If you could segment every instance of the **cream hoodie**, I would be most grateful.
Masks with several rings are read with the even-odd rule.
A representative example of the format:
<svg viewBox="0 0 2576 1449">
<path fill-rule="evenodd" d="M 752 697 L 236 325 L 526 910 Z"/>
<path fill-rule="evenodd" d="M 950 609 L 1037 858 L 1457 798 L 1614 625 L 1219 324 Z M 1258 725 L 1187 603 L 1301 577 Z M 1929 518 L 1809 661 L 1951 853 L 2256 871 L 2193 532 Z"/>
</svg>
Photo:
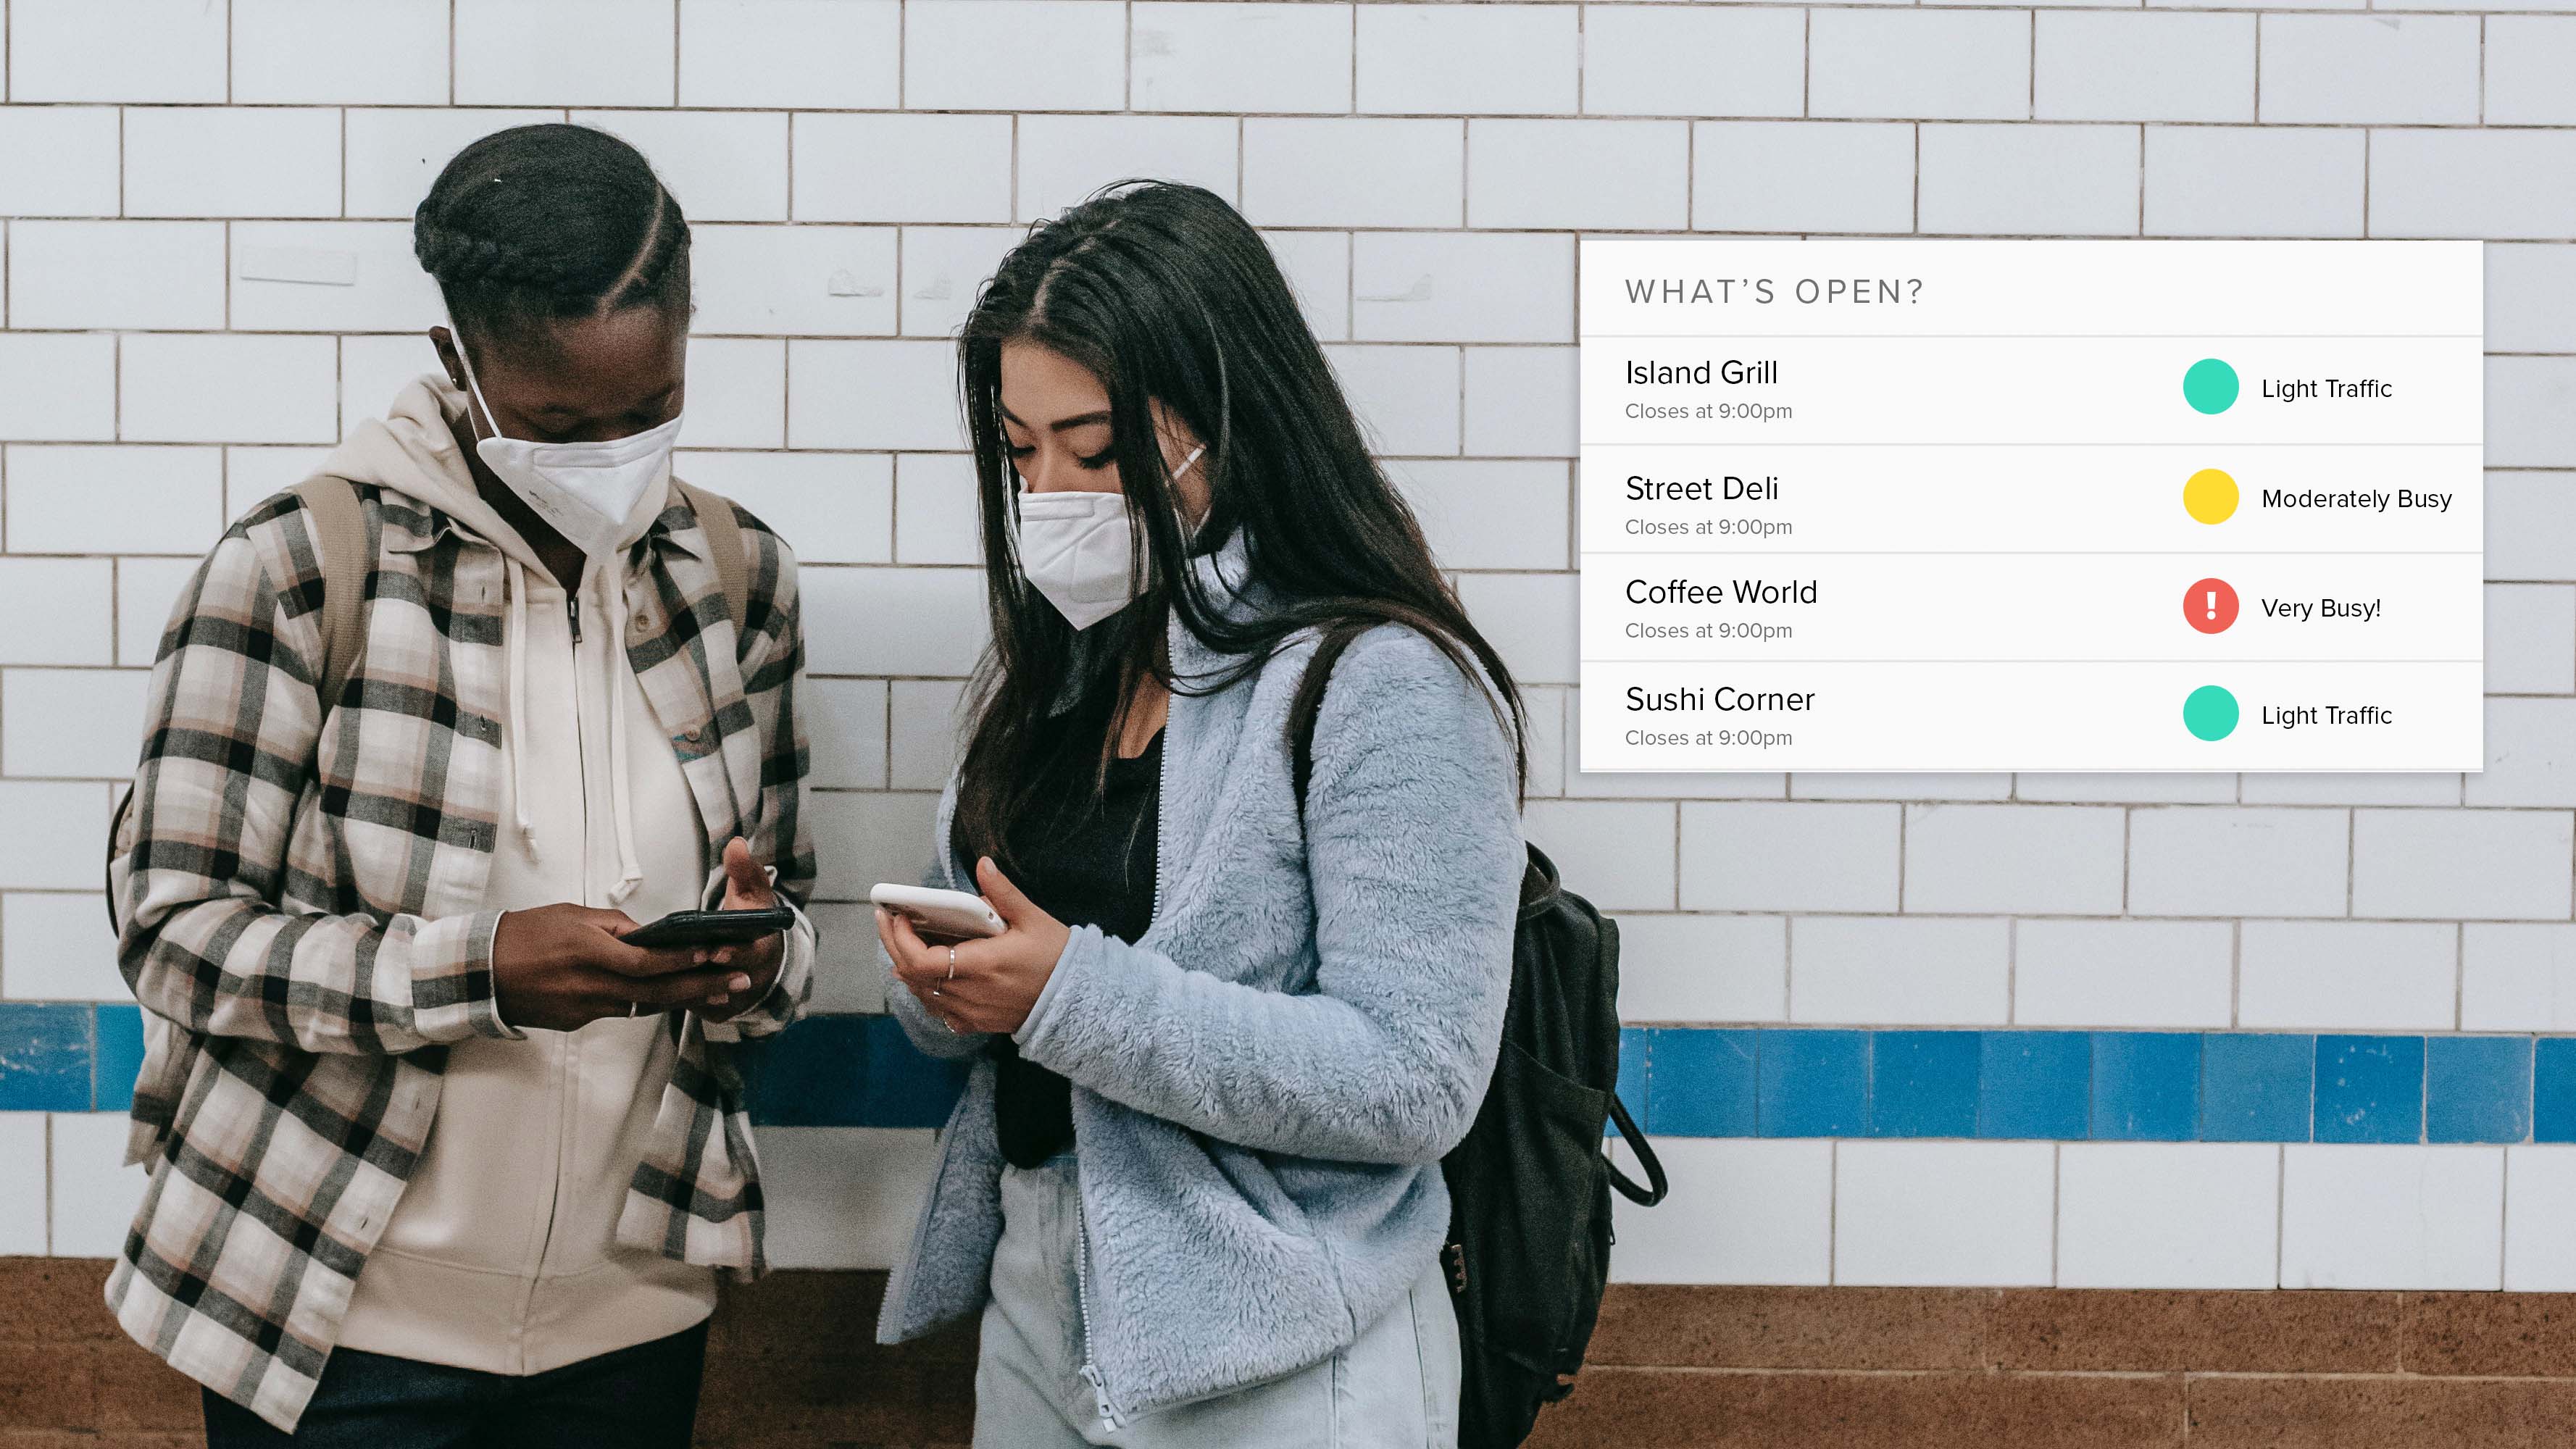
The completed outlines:
<svg viewBox="0 0 2576 1449">
<path fill-rule="evenodd" d="M 677 1053 L 672 1017 L 654 1014 L 561 1032 L 529 1029 L 521 1040 L 476 1038 L 450 1047 L 440 1107 L 422 1159 L 355 1286 L 340 1345 L 497 1374 L 530 1375 L 679 1332 L 707 1318 L 715 1302 L 715 1273 L 616 1242 L 615 1228 Z M 693 796 L 627 660 L 625 645 L 656 630 L 648 597 L 595 564 L 570 592 L 477 493 L 445 420 L 462 415 L 463 393 L 427 377 L 399 398 L 385 430 L 361 430 L 325 470 L 384 483 L 444 512 L 506 556 L 509 699 L 500 833 L 483 908 L 513 910 L 564 902 L 622 909 L 640 922 L 698 904 L 712 865 Z M 658 513 L 668 494 L 663 482 L 638 506 Z"/>
</svg>

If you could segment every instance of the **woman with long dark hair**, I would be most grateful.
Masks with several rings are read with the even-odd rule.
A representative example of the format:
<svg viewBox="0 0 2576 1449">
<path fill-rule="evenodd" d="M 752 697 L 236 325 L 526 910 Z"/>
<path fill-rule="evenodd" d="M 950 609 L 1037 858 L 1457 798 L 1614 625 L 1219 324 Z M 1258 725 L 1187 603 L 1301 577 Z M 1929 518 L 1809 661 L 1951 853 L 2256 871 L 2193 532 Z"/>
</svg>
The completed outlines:
<svg viewBox="0 0 2576 1449">
<path fill-rule="evenodd" d="M 979 483 L 992 634 L 961 762 L 939 811 L 930 885 L 981 890 L 1008 928 L 985 940 L 928 938 L 904 915 L 879 912 L 897 1012 L 925 1051 L 975 1061 L 912 1249 L 889 1288 L 880 1335 L 895 1342 L 982 1308 L 976 1444 L 1449 1444 L 1455 1437 L 1458 1337 L 1437 1261 L 1449 1208 L 1437 1161 L 1471 1125 L 1498 1051 L 1523 850 L 1516 821 L 1523 734 L 1515 685 L 1434 564 L 1417 521 L 1381 470 L 1267 246 L 1230 205 L 1195 186 L 1126 183 L 1033 230 L 986 285 L 961 337 L 964 402 Z M 1300 688 L 1321 688 L 1303 791 L 1293 778 L 1289 719 Z M 1306 672 L 1324 631 L 1355 636 L 1324 680 Z"/>
</svg>

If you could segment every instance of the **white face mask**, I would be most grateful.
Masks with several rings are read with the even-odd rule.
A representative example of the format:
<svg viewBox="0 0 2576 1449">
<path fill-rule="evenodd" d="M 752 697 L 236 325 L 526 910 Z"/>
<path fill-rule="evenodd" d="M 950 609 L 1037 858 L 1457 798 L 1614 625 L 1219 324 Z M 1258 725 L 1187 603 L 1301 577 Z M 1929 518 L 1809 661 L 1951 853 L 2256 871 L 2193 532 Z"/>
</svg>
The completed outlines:
<svg viewBox="0 0 2576 1449">
<path fill-rule="evenodd" d="M 1078 630 L 1086 629 L 1124 608 L 1138 593 L 1126 494 L 1122 492 L 1051 491 L 1034 493 L 1023 488 L 1017 496 L 1019 515 L 1017 534 L 1020 566 L 1025 578 Z M 1187 471 L 1205 450 L 1202 444 L 1172 471 L 1174 480 Z"/>
<path fill-rule="evenodd" d="M 497 419 L 483 397 L 461 337 L 451 321 L 450 328 L 474 404 L 495 429 L 491 437 L 477 433 L 476 452 L 488 466 L 527 506 L 588 558 L 614 557 L 641 537 L 652 520 L 649 514 L 639 517 L 639 504 L 669 475 L 672 453 L 683 420 L 678 415 L 647 431 L 611 441 L 558 443 L 513 439 L 497 434 Z"/>
</svg>

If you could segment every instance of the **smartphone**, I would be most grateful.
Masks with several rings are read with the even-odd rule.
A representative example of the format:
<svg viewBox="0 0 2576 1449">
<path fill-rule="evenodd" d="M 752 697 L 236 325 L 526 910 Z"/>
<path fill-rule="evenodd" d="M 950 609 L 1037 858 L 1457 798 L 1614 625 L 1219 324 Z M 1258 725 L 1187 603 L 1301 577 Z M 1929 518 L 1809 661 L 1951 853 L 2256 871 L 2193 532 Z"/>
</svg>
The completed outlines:
<svg viewBox="0 0 2576 1449">
<path fill-rule="evenodd" d="M 922 934 L 958 938 L 981 938 L 1003 934 L 1007 925 L 981 896 L 968 892 L 881 882 L 872 888 L 872 903 L 908 916 Z"/>
<path fill-rule="evenodd" d="M 621 938 L 627 944 L 646 949 L 694 948 L 745 944 L 793 928 L 796 918 L 792 909 L 782 906 L 754 910 L 688 910 L 671 913 Z"/>
</svg>

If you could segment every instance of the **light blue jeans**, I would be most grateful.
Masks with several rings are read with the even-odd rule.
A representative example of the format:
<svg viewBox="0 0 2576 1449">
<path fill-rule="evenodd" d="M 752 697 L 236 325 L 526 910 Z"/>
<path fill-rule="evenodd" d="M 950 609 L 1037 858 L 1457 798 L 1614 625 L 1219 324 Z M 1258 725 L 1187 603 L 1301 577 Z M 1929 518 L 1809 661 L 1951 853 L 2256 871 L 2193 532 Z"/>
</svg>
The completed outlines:
<svg viewBox="0 0 2576 1449">
<path fill-rule="evenodd" d="M 1131 1418 L 1114 1432 L 1103 1426 L 1092 1390 L 1078 1373 L 1084 1361 L 1076 1263 L 1079 1204 L 1074 1154 L 1068 1152 L 1033 1170 L 1006 1166 L 1000 1185 L 1005 1227 L 994 1256 L 976 1380 L 975 1449 L 1062 1449 L 1066 1446 L 1107 1445 L 1130 1449 L 1220 1445 L 1240 1449 L 1454 1449 L 1461 1362 L 1456 1323 L 1438 1264 L 1429 1262 L 1409 1293 L 1349 1347 L 1298 1372 L 1237 1391 Z"/>
</svg>

